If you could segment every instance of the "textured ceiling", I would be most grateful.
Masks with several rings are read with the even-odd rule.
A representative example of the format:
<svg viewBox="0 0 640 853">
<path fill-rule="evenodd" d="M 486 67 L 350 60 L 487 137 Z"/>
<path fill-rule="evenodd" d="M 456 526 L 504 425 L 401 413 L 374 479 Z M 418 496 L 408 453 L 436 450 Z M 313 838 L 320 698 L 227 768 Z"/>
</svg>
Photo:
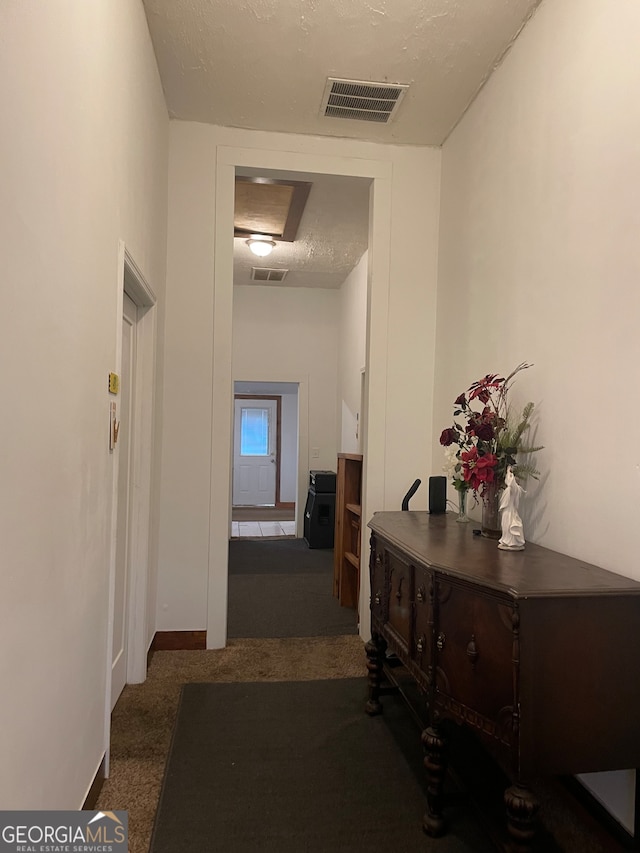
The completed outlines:
<svg viewBox="0 0 640 853">
<path fill-rule="evenodd" d="M 312 185 L 295 242 L 277 242 L 272 254 L 265 258 L 258 258 L 251 253 L 243 238 L 234 238 L 234 284 L 254 284 L 251 280 L 251 267 L 264 267 L 290 270 L 282 284 L 267 286 L 339 288 L 368 246 L 369 179 L 270 171 L 243 170 L 242 175 L 311 181 Z"/>
<path fill-rule="evenodd" d="M 405 144 L 440 145 L 541 0 L 316 0 L 143 0 L 171 117 L 234 127 L 365 139 Z M 395 120 L 388 125 L 320 117 L 319 112 L 327 76 L 373 81 L 411 84 Z"/>
<path fill-rule="evenodd" d="M 143 0 L 170 116 L 174 118 L 239 128 L 357 139 L 399 144 L 441 146 L 541 0 L 266 0 Z M 269 258 L 256 259 L 241 239 L 235 238 L 234 284 L 249 284 L 252 266 L 290 269 L 282 286 L 339 287 L 366 249 L 368 228 L 368 186 L 355 179 L 299 175 L 296 179 L 314 182 L 295 243 L 279 243 Z M 410 85 L 392 121 L 387 124 L 323 117 L 320 108 L 328 77 Z M 254 176 L 288 177 L 267 172 L 252 172 Z"/>
</svg>

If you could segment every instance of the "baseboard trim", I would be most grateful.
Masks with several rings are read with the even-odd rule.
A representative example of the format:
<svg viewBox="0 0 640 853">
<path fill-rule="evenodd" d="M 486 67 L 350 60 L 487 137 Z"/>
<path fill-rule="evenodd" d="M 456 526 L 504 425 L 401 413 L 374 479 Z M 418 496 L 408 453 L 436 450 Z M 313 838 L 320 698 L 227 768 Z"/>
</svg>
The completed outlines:
<svg viewBox="0 0 640 853">
<path fill-rule="evenodd" d="M 199 631 L 160 631 L 155 633 L 153 641 L 150 648 L 150 652 L 168 650 L 202 650 L 206 649 L 206 631 L 203 630 Z"/>
<path fill-rule="evenodd" d="M 276 504 L 276 508 L 279 509 L 294 510 L 296 505 L 295 502 L 279 502 Z"/>
<path fill-rule="evenodd" d="M 106 759 L 104 755 L 95 775 L 94 779 L 89 788 L 89 790 L 82 806 L 82 810 L 94 810 L 106 777 L 105 774 L 105 767 Z"/>
</svg>

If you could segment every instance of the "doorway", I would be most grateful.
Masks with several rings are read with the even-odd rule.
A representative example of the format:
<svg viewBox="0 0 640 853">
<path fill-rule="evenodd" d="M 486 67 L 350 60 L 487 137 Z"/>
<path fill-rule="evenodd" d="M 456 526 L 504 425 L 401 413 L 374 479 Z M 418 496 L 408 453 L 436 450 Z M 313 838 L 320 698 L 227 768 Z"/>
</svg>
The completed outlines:
<svg viewBox="0 0 640 853">
<path fill-rule="evenodd" d="M 390 161 L 323 155 L 312 153 L 242 148 L 221 145 L 217 148 L 216 169 L 213 343 L 213 393 L 218 402 L 212 413 L 210 483 L 229 484 L 228 495 L 218 492 L 216 503 L 212 502 L 209 520 L 209 559 L 207 613 L 207 648 L 220 648 L 226 645 L 228 573 L 228 535 L 231 512 L 232 408 L 232 394 L 224 395 L 232 388 L 233 334 L 233 218 L 236 169 L 269 169 L 367 178 L 371 183 L 369 218 L 369 248 L 376 247 L 369 269 L 367 310 L 366 441 L 367 471 L 364 479 L 363 512 L 368 515 L 384 504 L 384 487 L 386 432 L 387 354 L 386 346 L 388 321 L 392 183 L 393 168 Z M 298 498 L 306 495 L 309 464 L 313 457 L 309 443 L 309 379 L 306 371 L 296 366 L 296 377 L 300 382 L 300 411 L 305 420 L 299 436 Z M 361 601 L 366 601 L 369 593 L 368 580 L 365 575 L 361 588 Z M 378 414 L 374 420 L 369 415 L 374 407 Z M 368 546 L 363 532 L 363 555 Z M 364 636 L 369 627 L 364 622 L 361 627 Z M 380 342 L 374 348 L 372 341 Z"/>
<path fill-rule="evenodd" d="M 279 500 L 279 459 L 281 408 L 280 397 L 256 397 L 236 395 L 234 402 L 234 450 L 233 473 L 233 507 L 275 507 Z"/>
<path fill-rule="evenodd" d="M 150 565 L 151 497 L 153 465 L 155 360 L 156 338 L 156 297 L 123 241 L 119 241 L 117 286 L 114 296 L 116 307 L 115 374 L 128 374 L 128 391 L 110 386 L 109 409 L 122 424 L 122 398 L 126 397 L 129 446 L 123 454 L 122 466 L 127 465 L 126 509 L 120 504 L 120 444 L 116 441 L 110 446 L 113 462 L 113 482 L 111 499 L 109 587 L 105 679 L 104 734 L 105 774 L 109 772 L 112 709 L 124 684 L 141 683 L 146 679 L 148 652 L 155 629 L 155 621 L 151 616 L 155 609 L 154 593 L 155 581 Z M 116 567 L 124 552 L 126 562 L 126 576 L 122 577 L 122 563 Z M 118 657 L 116 672 L 113 665 Z"/>
<path fill-rule="evenodd" d="M 105 743 L 108 756 L 111 711 L 125 684 L 142 682 L 146 679 L 147 653 L 156 626 L 150 616 L 154 608 L 153 595 L 154 579 L 151 575 L 149 555 L 151 515 L 151 490 L 153 463 L 155 357 L 156 325 L 156 297 L 122 241 L 119 245 L 117 302 L 116 357 L 115 372 L 120 381 L 120 388 L 111 387 L 109 403 L 115 410 L 115 421 L 120 423 L 112 448 L 114 471 L 112 497 L 110 583 L 107 654 L 107 677 L 105 711 Z"/>
<path fill-rule="evenodd" d="M 137 307 L 131 298 L 124 292 L 123 297 L 122 332 L 122 353 L 120 373 L 120 416 L 118 434 L 119 449 L 115 581 L 113 619 L 111 697 L 112 711 L 127 681 L 128 628 L 129 604 L 130 555 L 132 459 L 132 414 L 134 406 L 137 347 Z"/>
<path fill-rule="evenodd" d="M 231 538 L 278 537 L 296 537 L 296 521 L 299 427 L 299 386 L 297 382 L 235 381 L 234 386 L 234 426 L 233 430 Z"/>
</svg>

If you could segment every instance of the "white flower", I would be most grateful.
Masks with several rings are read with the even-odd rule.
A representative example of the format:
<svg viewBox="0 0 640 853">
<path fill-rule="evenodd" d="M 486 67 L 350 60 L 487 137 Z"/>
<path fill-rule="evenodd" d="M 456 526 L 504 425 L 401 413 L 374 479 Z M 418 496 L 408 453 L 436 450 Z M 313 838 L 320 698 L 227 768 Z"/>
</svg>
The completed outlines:
<svg viewBox="0 0 640 853">
<path fill-rule="evenodd" d="M 462 472 L 456 472 L 455 468 L 459 463 L 457 456 L 457 450 L 453 447 L 447 447 L 444 452 L 445 456 L 445 463 L 442 468 L 443 472 L 449 477 L 453 479 L 459 479 Z"/>
</svg>

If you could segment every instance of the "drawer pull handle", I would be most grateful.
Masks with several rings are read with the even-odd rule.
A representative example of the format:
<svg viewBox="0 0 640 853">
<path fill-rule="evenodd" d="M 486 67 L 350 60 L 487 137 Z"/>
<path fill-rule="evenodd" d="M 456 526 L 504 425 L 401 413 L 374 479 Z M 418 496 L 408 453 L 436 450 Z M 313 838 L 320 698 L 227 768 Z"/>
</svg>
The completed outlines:
<svg viewBox="0 0 640 853">
<path fill-rule="evenodd" d="M 377 566 L 381 566 L 383 561 L 382 559 L 382 555 L 378 553 L 375 558 L 375 562 Z"/>
<path fill-rule="evenodd" d="M 425 589 L 422 585 L 417 589 L 416 598 L 417 602 L 423 603 L 425 600 Z"/>
<path fill-rule="evenodd" d="M 402 599 L 402 587 L 404 579 L 404 577 L 401 577 L 399 582 L 398 589 L 396 593 L 396 597 L 399 603 Z"/>
<path fill-rule="evenodd" d="M 475 666 L 479 656 L 475 640 L 475 635 L 472 635 L 470 640 L 467 646 L 466 653 L 473 668 Z"/>
<path fill-rule="evenodd" d="M 374 601 L 375 605 L 379 606 L 381 604 L 382 600 L 382 593 L 379 589 L 374 596 Z"/>
<path fill-rule="evenodd" d="M 440 632 L 438 636 L 436 644 L 439 651 L 441 651 L 444 649 L 446 638 L 444 632 Z"/>
<path fill-rule="evenodd" d="M 425 640 L 424 636 L 421 636 L 418 640 L 416 644 L 416 648 L 418 652 L 422 653 L 424 651 L 425 645 Z"/>
</svg>

